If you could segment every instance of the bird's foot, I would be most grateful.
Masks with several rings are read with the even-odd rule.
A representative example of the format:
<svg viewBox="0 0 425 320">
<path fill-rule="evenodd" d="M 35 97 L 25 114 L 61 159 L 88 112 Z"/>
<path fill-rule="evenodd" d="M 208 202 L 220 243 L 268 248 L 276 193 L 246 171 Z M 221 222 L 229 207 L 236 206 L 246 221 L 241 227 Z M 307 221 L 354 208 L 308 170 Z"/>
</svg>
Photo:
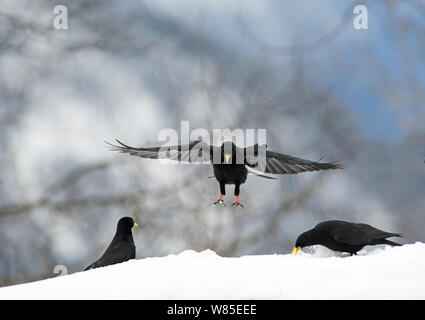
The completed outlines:
<svg viewBox="0 0 425 320">
<path fill-rule="evenodd" d="M 233 206 L 241 206 L 243 209 L 244 207 L 240 201 L 239 202 L 238 196 L 236 196 L 236 200 L 233 204 Z"/>
<path fill-rule="evenodd" d="M 219 199 L 213 203 L 214 206 L 218 204 L 222 204 L 225 205 L 223 199 L 222 200 L 223 196 L 222 194 Z"/>
</svg>

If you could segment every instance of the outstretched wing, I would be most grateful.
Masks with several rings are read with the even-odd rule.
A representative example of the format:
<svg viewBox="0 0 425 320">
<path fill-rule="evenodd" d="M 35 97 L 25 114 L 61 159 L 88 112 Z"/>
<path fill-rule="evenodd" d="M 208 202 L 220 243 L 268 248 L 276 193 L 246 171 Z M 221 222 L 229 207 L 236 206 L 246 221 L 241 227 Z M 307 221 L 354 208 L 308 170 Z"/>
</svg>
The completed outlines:
<svg viewBox="0 0 425 320">
<path fill-rule="evenodd" d="M 341 227 L 336 229 L 333 234 L 334 239 L 339 242 L 344 243 L 350 245 L 366 245 L 370 244 L 379 243 L 386 238 L 395 236 L 399 237 L 403 236 L 401 234 L 393 233 L 386 232 L 375 228 L 367 224 L 355 223 L 357 224 Z"/>
<path fill-rule="evenodd" d="M 295 174 L 303 172 L 336 169 L 342 169 L 343 167 L 338 162 L 326 163 L 321 163 L 317 161 L 312 161 L 284 154 L 266 150 L 267 145 L 259 145 L 257 144 L 247 148 L 245 148 L 245 157 L 246 165 L 261 172 L 273 174 Z"/>
<path fill-rule="evenodd" d="M 120 145 L 116 145 L 106 142 L 110 146 L 112 150 L 144 158 L 155 159 L 165 159 L 183 162 L 206 163 L 211 162 L 213 151 L 213 147 L 202 141 L 193 141 L 186 145 L 182 145 L 166 146 L 146 148 L 143 147 L 137 148 L 129 146 L 117 140 L 116 140 Z"/>
</svg>

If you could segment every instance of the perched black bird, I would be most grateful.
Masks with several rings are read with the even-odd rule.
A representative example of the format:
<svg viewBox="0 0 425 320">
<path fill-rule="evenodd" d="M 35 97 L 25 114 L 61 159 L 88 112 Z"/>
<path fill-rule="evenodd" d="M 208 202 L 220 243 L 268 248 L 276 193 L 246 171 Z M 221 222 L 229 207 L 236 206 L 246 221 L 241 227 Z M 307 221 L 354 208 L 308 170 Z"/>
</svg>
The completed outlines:
<svg viewBox="0 0 425 320">
<path fill-rule="evenodd" d="M 246 181 L 248 173 L 248 168 L 252 169 L 251 173 L 265 178 L 275 179 L 255 172 L 274 174 L 295 174 L 308 171 L 314 171 L 334 169 L 342 169 L 341 165 L 337 163 L 322 163 L 298 158 L 288 155 L 266 150 L 267 145 L 260 145 L 256 144 L 246 148 L 239 148 L 232 142 L 224 142 L 221 147 L 211 146 L 200 140 L 191 142 L 187 145 L 180 145 L 146 148 L 142 147 L 138 148 L 128 146 L 118 140 L 115 140 L 121 145 L 115 145 L 107 143 L 116 151 L 144 158 L 177 160 L 182 162 L 201 163 L 212 163 L 215 177 L 219 183 L 221 196 L 213 204 L 224 203 L 223 198 L 225 194 L 225 184 L 231 184 L 235 185 L 234 193 L 236 197 L 236 201 L 232 204 L 235 206 L 243 206 L 239 200 L 240 186 Z"/>
<path fill-rule="evenodd" d="M 393 246 L 401 246 L 401 244 L 387 240 L 388 237 L 402 237 L 402 235 L 397 233 L 390 233 L 375 228 L 367 224 L 359 223 L 354 223 L 336 220 L 331 220 L 319 223 L 312 229 L 301 234 L 297 239 L 292 254 L 296 255 L 301 248 L 314 245 L 322 245 L 334 251 L 347 252 L 354 255 L 366 245 L 374 245 L 385 244 Z"/>
<path fill-rule="evenodd" d="M 99 259 L 83 270 L 85 271 L 91 269 L 102 267 L 119 263 L 127 261 L 131 259 L 135 259 L 135 247 L 131 230 L 133 226 L 138 226 L 131 217 L 122 217 L 118 222 L 116 232 L 114 238 L 105 252 Z"/>
</svg>

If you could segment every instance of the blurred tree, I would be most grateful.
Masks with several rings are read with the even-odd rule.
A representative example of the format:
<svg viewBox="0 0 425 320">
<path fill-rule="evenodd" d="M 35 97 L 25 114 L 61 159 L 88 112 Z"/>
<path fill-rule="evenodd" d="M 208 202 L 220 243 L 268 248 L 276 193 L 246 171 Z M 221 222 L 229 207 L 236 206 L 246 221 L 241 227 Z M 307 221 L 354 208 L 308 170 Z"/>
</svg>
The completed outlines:
<svg viewBox="0 0 425 320">
<path fill-rule="evenodd" d="M 69 30 L 53 29 L 53 2 L 47 1 L 5 1 L 0 10 L 0 152 L 0 284 L 6 285 L 53 277 L 54 265 L 65 264 L 70 272 L 79 271 L 102 253 L 109 242 L 119 216 L 133 216 L 143 227 L 134 233 L 138 258 L 178 253 L 185 249 L 202 250 L 209 248 L 224 256 L 288 252 L 297 234 L 327 217 L 367 221 L 389 231 L 386 223 L 393 224 L 396 232 L 408 233 L 408 239 L 425 240 L 422 226 L 424 201 L 420 195 L 425 183 L 423 165 L 423 117 L 424 75 L 423 10 L 421 2 L 382 1 L 373 5 L 374 20 L 369 21 L 371 39 L 366 39 L 352 30 L 351 6 L 326 3 L 326 8 L 338 12 L 338 18 L 329 22 L 319 37 L 311 21 L 312 31 L 295 44 L 282 36 L 279 29 L 270 30 L 266 21 L 290 16 L 284 8 L 265 2 L 264 11 L 210 2 L 197 6 L 186 4 L 182 7 L 161 2 L 157 5 L 135 0 L 120 4 L 113 1 L 65 1 L 69 15 Z M 116 136 L 133 144 L 157 144 L 155 135 L 165 127 L 179 129 L 181 120 L 190 120 L 191 129 L 201 127 L 211 131 L 215 128 L 265 128 L 270 149 L 312 159 L 324 156 L 327 161 L 339 160 L 348 166 L 344 172 L 315 173 L 281 177 L 276 182 L 253 177 L 243 186 L 246 209 L 210 207 L 218 186 L 208 178 L 210 166 L 164 165 L 111 153 L 102 142 Z M 367 135 L 358 113 L 359 106 L 369 106 L 376 101 L 382 103 L 404 130 L 404 136 L 396 141 L 386 142 Z M 389 38 L 396 48 L 381 49 L 383 38 Z M 265 40 L 269 34 L 286 43 L 281 46 Z M 351 86 L 363 94 L 359 97 L 345 90 Z M 356 81 L 365 74 L 367 90 Z M 389 133 L 392 129 L 383 124 L 371 123 Z M 381 59 L 392 54 L 392 66 Z M 265 9 L 275 6 L 278 18 Z M 416 164 L 415 152 L 422 160 Z M 264 23 L 256 30 L 258 19 Z M 301 11 L 302 4 L 292 6 Z M 379 24 L 382 34 L 375 30 Z"/>
</svg>

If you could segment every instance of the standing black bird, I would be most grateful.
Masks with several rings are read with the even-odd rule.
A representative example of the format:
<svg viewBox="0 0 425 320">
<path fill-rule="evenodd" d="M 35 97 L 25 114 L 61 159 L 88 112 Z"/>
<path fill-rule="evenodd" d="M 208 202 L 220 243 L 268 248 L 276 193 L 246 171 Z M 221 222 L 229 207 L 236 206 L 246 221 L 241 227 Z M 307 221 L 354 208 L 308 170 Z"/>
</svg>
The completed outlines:
<svg viewBox="0 0 425 320">
<path fill-rule="evenodd" d="M 122 217 L 118 222 L 116 232 L 114 237 L 112 241 L 103 255 L 96 261 L 83 270 L 85 271 L 91 269 L 102 267 L 119 263 L 127 261 L 131 259 L 135 259 L 135 247 L 131 230 L 133 226 L 138 226 L 131 217 Z"/>
<path fill-rule="evenodd" d="M 236 201 L 232 205 L 244 207 L 239 200 L 240 185 L 246 181 L 248 173 L 247 167 L 263 173 L 278 174 L 295 174 L 308 171 L 314 171 L 334 169 L 342 169 L 341 165 L 335 162 L 331 163 L 322 163 L 298 158 L 288 155 L 266 150 L 267 145 L 260 145 L 256 144 L 246 148 L 239 148 L 232 142 L 224 142 L 221 147 L 211 146 L 200 140 L 191 142 L 187 145 L 180 145 L 146 148 L 142 147 L 138 148 L 128 146 L 118 140 L 116 140 L 120 145 L 107 144 L 113 147 L 113 150 L 144 158 L 177 160 L 182 162 L 201 163 L 212 163 L 215 177 L 219 183 L 221 196 L 213 204 L 224 203 L 223 198 L 225 194 L 225 184 L 231 184 L 235 185 L 234 193 L 236 197 Z M 252 174 L 266 178 L 275 179 L 271 177 L 252 172 Z"/>
<path fill-rule="evenodd" d="M 390 233 L 375 228 L 367 224 L 359 223 L 354 223 L 336 220 L 330 220 L 319 223 L 312 229 L 301 234 L 297 239 L 292 254 L 296 255 L 301 248 L 313 245 L 322 245 L 334 251 L 347 252 L 354 255 L 366 245 L 374 245 L 385 244 L 393 246 L 401 246 L 401 244 L 387 240 L 388 237 L 402 237 L 402 235 L 397 233 Z"/>
</svg>

